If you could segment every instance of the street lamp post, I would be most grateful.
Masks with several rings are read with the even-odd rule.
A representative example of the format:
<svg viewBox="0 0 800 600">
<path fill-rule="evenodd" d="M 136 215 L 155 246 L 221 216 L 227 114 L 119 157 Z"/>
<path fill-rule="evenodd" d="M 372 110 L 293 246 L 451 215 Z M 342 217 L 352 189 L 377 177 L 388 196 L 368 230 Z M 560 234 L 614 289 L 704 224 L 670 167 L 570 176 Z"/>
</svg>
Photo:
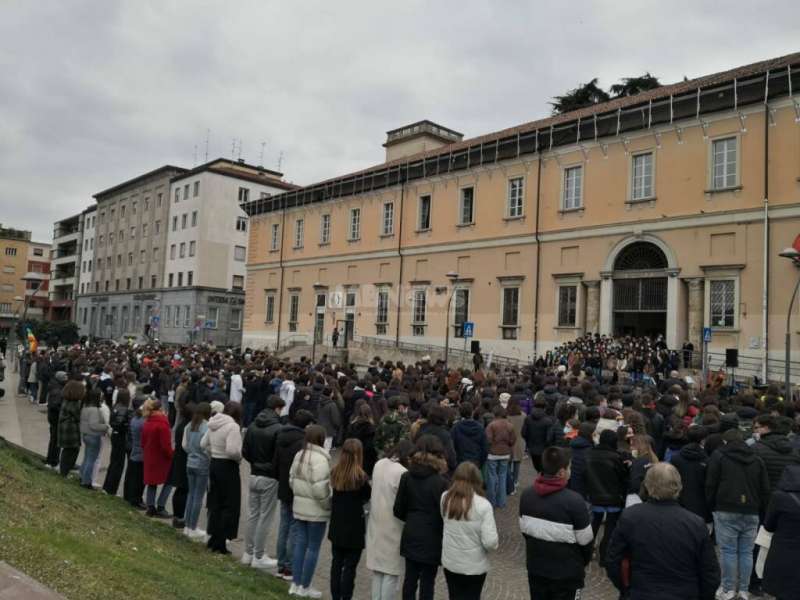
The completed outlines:
<svg viewBox="0 0 800 600">
<path fill-rule="evenodd" d="M 784 402 L 790 402 L 792 397 L 791 376 L 791 319 L 793 308 L 800 285 L 800 276 L 794 287 L 787 313 L 786 319 L 785 342 L 785 385 Z M 779 256 L 790 259 L 795 266 L 800 266 L 800 252 L 794 248 L 790 247 L 780 252 Z"/>
<path fill-rule="evenodd" d="M 453 284 L 448 298 L 446 316 L 446 334 L 445 343 L 444 364 L 445 376 L 447 376 L 448 366 L 449 345 L 450 329 L 449 319 L 450 307 L 455 291 L 455 283 L 458 278 L 458 273 L 451 271 L 446 274 L 446 276 Z"/>
</svg>

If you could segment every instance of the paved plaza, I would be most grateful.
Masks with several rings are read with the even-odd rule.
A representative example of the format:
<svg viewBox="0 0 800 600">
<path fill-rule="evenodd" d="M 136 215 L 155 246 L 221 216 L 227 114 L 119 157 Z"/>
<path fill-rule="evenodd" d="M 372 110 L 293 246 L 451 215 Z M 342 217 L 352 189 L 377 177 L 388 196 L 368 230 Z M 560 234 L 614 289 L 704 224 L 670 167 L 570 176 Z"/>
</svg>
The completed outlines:
<svg viewBox="0 0 800 600">
<path fill-rule="evenodd" d="M 529 598 L 525 565 L 525 543 L 518 526 L 518 508 L 519 494 L 509 497 L 507 507 L 495 513 L 500 539 L 499 549 L 491 555 L 491 568 L 488 574 L 482 597 L 488 600 L 518 600 Z M 42 454 L 46 452 L 49 433 L 45 414 L 23 397 L 18 397 L 13 392 L 16 385 L 16 375 L 12 374 L 9 366 L 5 383 L 6 395 L 0 402 L 0 434 L 11 441 Z M 617 600 L 618 594 L 594 560 L 590 566 L 583 598 L 590 600 Z M 325 592 L 325 598 L 329 598 L 330 543 L 325 539 L 322 546 L 320 558 L 313 586 Z M 242 551 L 247 499 L 246 486 L 249 464 L 243 460 L 241 466 L 243 507 L 238 539 L 228 544 L 237 559 Z M 365 555 L 362 556 L 357 577 L 355 599 L 365 600 L 369 599 L 370 573 L 365 564 Z M 524 461 L 519 475 L 521 488 L 531 484 L 534 472 L 529 461 Z M 448 598 L 443 574 L 441 570 L 437 579 L 436 598 Z M 109 457 L 109 447 L 106 442 L 101 458 L 100 482 L 104 479 Z M 278 523 L 277 518 L 269 533 L 267 549 L 273 556 Z"/>
</svg>

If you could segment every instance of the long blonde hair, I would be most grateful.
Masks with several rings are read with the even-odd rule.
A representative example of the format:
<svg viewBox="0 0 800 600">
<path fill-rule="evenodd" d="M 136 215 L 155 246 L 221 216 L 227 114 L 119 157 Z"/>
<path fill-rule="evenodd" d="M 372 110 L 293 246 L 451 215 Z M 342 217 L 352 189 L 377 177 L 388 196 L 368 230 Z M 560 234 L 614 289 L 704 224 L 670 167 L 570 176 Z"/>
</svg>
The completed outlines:
<svg viewBox="0 0 800 600">
<path fill-rule="evenodd" d="M 362 466 L 363 462 L 363 449 L 361 441 L 352 437 L 344 441 L 342 448 L 342 452 L 338 462 L 333 468 L 331 472 L 331 485 L 334 491 L 354 491 L 360 489 L 367 480 L 367 475 Z"/>
<path fill-rule="evenodd" d="M 480 471 L 474 463 L 465 460 L 456 468 L 451 486 L 445 496 L 443 506 L 443 513 L 446 518 L 457 520 L 466 519 L 472 506 L 475 493 L 483 497 L 483 483 Z"/>
<path fill-rule="evenodd" d="M 631 440 L 631 448 L 636 450 L 639 457 L 647 457 L 652 464 L 657 464 L 659 460 L 654 450 L 652 438 L 648 435 L 643 435 L 639 434 L 633 436 Z"/>
</svg>

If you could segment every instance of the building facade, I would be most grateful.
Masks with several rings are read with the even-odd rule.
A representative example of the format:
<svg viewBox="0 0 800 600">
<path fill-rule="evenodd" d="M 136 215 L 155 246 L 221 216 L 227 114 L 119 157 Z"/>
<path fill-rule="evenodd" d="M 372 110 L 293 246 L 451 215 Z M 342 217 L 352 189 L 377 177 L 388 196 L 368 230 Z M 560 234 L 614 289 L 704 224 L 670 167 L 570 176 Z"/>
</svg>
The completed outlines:
<svg viewBox="0 0 800 600">
<path fill-rule="evenodd" d="M 0 338 L 6 338 L 17 321 L 24 315 L 28 318 L 41 319 L 46 316 L 48 304 L 48 290 L 50 267 L 50 245 L 33 242 L 29 231 L 0 227 Z"/>
<path fill-rule="evenodd" d="M 54 225 L 53 238 L 51 254 L 51 265 L 52 269 L 49 293 L 49 319 L 56 321 L 72 321 L 74 317 L 74 303 L 77 292 L 81 266 L 82 222 L 82 215 L 80 214 L 58 221 Z"/>
<path fill-rule="evenodd" d="M 248 217 L 240 206 L 251 198 L 261 198 L 296 187 L 283 181 L 279 173 L 238 161 L 218 159 L 190 170 L 164 167 L 142 181 L 133 180 L 132 187 L 123 185 L 97 195 L 96 226 L 93 231 L 86 223 L 95 224 L 94 215 L 84 213 L 84 235 L 80 287 L 92 292 L 80 296 L 77 318 L 82 334 L 106 338 L 147 335 L 165 343 L 211 342 L 223 346 L 235 346 L 241 343 L 244 301 L 245 266 L 248 238 Z M 108 218 L 117 219 L 113 227 L 103 227 Z M 107 199 L 110 195 L 119 200 L 117 205 Z"/>
<path fill-rule="evenodd" d="M 248 204 L 250 230 L 244 344 L 258 348 L 294 340 L 328 339 L 334 327 L 353 336 L 443 346 L 449 332 L 451 346 L 466 347 L 462 323 L 472 322 L 483 352 L 529 359 L 583 333 L 664 335 L 669 346 L 678 349 L 688 339 L 700 350 L 705 327 L 711 330 L 711 352 L 734 348 L 763 373 L 781 373 L 786 312 L 798 271 L 777 254 L 800 234 L 800 95 L 800 53 L 661 88 L 467 140 L 452 130 L 425 121 L 388 133 L 385 164 Z M 800 342 L 794 334 L 795 359 L 800 358 Z"/>
</svg>

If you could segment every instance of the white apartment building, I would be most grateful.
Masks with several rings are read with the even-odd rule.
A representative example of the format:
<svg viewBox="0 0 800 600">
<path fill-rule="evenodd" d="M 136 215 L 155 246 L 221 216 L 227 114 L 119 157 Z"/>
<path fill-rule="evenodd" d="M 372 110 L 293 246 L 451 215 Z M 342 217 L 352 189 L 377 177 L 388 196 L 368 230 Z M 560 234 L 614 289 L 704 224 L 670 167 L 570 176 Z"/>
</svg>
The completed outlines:
<svg viewBox="0 0 800 600">
<path fill-rule="evenodd" d="M 83 232 L 80 251 L 80 271 L 78 279 L 78 293 L 83 294 L 91 291 L 91 287 L 95 253 L 94 253 L 96 221 L 97 217 L 97 206 L 94 205 L 84 210 L 81 216 Z"/>
</svg>

